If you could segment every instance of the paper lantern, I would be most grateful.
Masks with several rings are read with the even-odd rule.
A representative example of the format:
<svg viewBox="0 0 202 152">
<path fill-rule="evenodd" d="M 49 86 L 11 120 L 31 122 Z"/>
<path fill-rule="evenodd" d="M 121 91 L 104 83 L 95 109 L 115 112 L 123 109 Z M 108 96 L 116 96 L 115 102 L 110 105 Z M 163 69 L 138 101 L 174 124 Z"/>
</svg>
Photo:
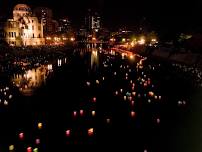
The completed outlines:
<svg viewBox="0 0 202 152">
<path fill-rule="evenodd" d="M 99 80 L 96 80 L 96 84 L 99 84 Z"/>
<path fill-rule="evenodd" d="M 135 103 L 133 99 L 131 102 L 132 107 L 133 106 L 134 106 Z"/>
<path fill-rule="evenodd" d="M 117 92 L 116 90 L 115 95 L 118 95 L 118 91 Z"/>
<path fill-rule="evenodd" d="M 27 152 L 32 152 L 32 147 L 28 147 L 27 150 Z"/>
<path fill-rule="evenodd" d="M 124 98 L 125 102 L 127 98 L 125 95 Z"/>
<path fill-rule="evenodd" d="M 77 111 L 73 111 L 73 116 L 76 117 L 77 115 Z"/>
<path fill-rule="evenodd" d="M 160 118 L 157 118 L 156 121 L 158 125 L 160 122 Z"/>
<path fill-rule="evenodd" d="M 135 117 L 136 113 L 133 111 L 131 111 L 130 115 L 131 113 L 131 117 Z"/>
<path fill-rule="evenodd" d="M 92 116 L 95 116 L 95 111 L 92 111 Z"/>
<path fill-rule="evenodd" d="M 80 112 L 80 116 L 83 116 L 84 114 L 84 112 L 81 108 Z"/>
<path fill-rule="evenodd" d="M 38 124 L 38 129 L 42 129 L 43 124 L 40 122 Z"/>
<path fill-rule="evenodd" d="M 19 139 L 22 140 L 24 139 L 24 133 L 22 132 L 20 133 L 19 134 Z"/>
<path fill-rule="evenodd" d="M 34 148 L 33 151 L 34 152 L 38 152 L 38 148 Z"/>
<path fill-rule="evenodd" d="M 93 97 L 93 102 L 96 102 L 96 97 Z"/>
<path fill-rule="evenodd" d="M 109 124 L 111 120 L 108 118 L 107 117 L 106 122 Z"/>
<path fill-rule="evenodd" d="M 13 151 L 14 149 L 14 145 L 10 145 L 9 147 L 9 151 Z"/>
<path fill-rule="evenodd" d="M 38 137 L 35 141 L 35 142 L 37 145 L 40 144 L 40 139 Z"/>
<path fill-rule="evenodd" d="M 94 132 L 94 128 L 90 128 L 89 130 L 88 128 L 88 134 L 89 136 L 93 136 Z"/>
<path fill-rule="evenodd" d="M 71 133 L 70 129 L 66 130 L 66 136 L 69 137 Z"/>
</svg>

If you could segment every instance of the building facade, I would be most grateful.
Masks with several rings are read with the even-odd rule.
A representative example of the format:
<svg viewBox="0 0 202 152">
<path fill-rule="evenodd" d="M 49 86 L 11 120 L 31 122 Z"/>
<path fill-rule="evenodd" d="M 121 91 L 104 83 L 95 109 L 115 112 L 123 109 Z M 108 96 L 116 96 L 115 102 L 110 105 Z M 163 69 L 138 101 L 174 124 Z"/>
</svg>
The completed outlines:
<svg viewBox="0 0 202 152">
<path fill-rule="evenodd" d="M 0 33 L 1 39 L 2 39 L 6 41 L 9 45 L 14 46 L 25 46 L 44 45 L 45 43 L 45 41 L 43 37 L 43 26 L 41 22 L 42 21 L 39 21 L 37 17 L 32 14 L 32 11 L 30 7 L 25 4 L 19 4 L 15 6 L 13 10 L 13 18 L 11 19 L 9 19 L 5 22 L 1 23 L 1 35 Z"/>
</svg>

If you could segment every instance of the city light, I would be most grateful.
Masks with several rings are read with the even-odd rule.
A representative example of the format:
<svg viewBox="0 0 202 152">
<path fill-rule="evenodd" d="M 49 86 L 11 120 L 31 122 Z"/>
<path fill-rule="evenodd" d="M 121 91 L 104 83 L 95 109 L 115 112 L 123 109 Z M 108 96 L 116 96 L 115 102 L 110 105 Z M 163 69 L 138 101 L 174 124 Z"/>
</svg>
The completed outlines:
<svg viewBox="0 0 202 152">
<path fill-rule="evenodd" d="M 71 36 L 70 41 L 74 42 L 72 41 L 75 41 L 75 39 L 76 38 L 72 37 Z"/>
</svg>

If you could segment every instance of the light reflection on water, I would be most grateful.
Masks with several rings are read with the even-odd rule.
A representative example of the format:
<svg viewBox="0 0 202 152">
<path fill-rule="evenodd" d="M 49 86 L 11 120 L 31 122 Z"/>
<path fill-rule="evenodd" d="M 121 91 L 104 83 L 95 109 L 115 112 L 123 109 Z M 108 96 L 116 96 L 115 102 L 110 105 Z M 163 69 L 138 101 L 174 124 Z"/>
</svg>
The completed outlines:
<svg viewBox="0 0 202 152">
<path fill-rule="evenodd" d="M 67 60 L 66 58 L 62 59 L 58 59 L 57 62 L 52 64 L 42 65 L 36 68 L 30 69 L 21 74 L 14 74 L 11 80 L 15 86 L 17 86 L 22 94 L 25 95 L 32 95 L 34 90 L 39 87 L 46 83 L 46 78 L 47 80 L 48 75 L 54 71 L 54 64 L 56 64 L 56 67 L 59 67 L 63 65 L 61 64 L 66 64 Z"/>
</svg>

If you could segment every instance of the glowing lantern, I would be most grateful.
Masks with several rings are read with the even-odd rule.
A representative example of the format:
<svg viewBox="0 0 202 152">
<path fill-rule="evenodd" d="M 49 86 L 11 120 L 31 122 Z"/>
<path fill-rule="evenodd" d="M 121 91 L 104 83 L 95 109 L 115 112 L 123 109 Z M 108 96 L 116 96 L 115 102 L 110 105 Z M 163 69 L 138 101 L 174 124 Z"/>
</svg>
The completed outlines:
<svg viewBox="0 0 202 152">
<path fill-rule="evenodd" d="M 127 98 L 125 95 L 124 98 L 125 102 Z"/>
<path fill-rule="evenodd" d="M 128 79 L 127 75 L 125 79 L 128 80 Z"/>
<path fill-rule="evenodd" d="M 7 106 L 8 105 L 8 101 L 4 100 L 4 105 Z"/>
<path fill-rule="evenodd" d="M 133 99 L 131 102 L 132 107 L 133 105 L 134 107 L 134 103 L 135 103 Z"/>
<path fill-rule="evenodd" d="M 32 147 L 28 147 L 27 150 L 27 152 L 32 152 Z"/>
<path fill-rule="evenodd" d="M 13 98 L 12 97 L 12 95 L 9 95 L 9 99 Z"/>
<path fill-rule="evenodd" d="M 149 93 L 149 96 L 154 96 L 154 94 L 151 90 Z"/>
<path fill-rule="evenodd" d="M 40 122 L 38 124 L 38 129 L 42 129 L 43 124 Z"/>
<path fill-rule="evenodd" d="M 114 76 L 115 75 L 118 73 L 114 72 Z"/>
<path fill-rule="evenodd" d="M 135 89 L 133 85 L 131 89 L 134 90 Z"/>
<path fill-rule="evenodd" d="M 141 96 L 141 94 L 138 94 L 138 98 L 142 97 Z"/>
<path fill-rule="evenodd" d="M 107 123 L 110 123 L 110 119 L 108 117 L 106 120 Z"/>
<path fill-rule="evenodd" d="M 121 94 L 123 91 L 123 89 L 120 89 Z"/>
<path fill-rule="evenodd" d="M 34 148 L 33 151 L 34 152 L 38 152 L 38 148 Z"/>
<path fill-rule="evenodd" d="M 74 111 L 73 114 L 74 117 L 78 116 L 77 115 L 77 111 Z"/>
<path fill-rule="evenodd" d="M 151 103 L 151 99 L 148 99 L 148 103 Z"/>
<path fill-rule="evenodd" d="M 93 102 L 96 102 L 96 97 L 93 97 Z"/>
<path fill-rule="evenodd" d="M 158 99 L 158 98 L 155 94 L 154 99 Z"/>
<path fill-rule="evenodd" d="M 182 101 L 178 101 L 178 105 L 181 105 L 182 103 Z"/>
<path fill-rule="evenodd" d="M 99 80 L 96 80 L 96 84 L 99 84 Z"/>
<path fill-rule="evenodd" d="M 158 117 L 156 120 L 157 124 L 159 124 L 160 123 L 160 119 Z"/>
<path fill-rule="evenodd" d="M 14 145 L 10 145 L 9 147 L 9 151 L 13 151 L 14 149 Z"/>
<path fill-rule="evenodd" d="M 147 149 L 145 149 L 144 152 L 147 152 Z"/>
<path fill-rule="evenodd" d="M 136 94 L 136 92 L 132 92 L 132 95 L 135 96 Z"/>
<path fill-rule="evenodd" d="M 161 96 L 159 96 L 159 100 L 161 100 Z"/>
<path fill-rule="evenodd" d="M 37 145 L 40 144 L 40 139 L 38 137 L 35 141 L 35 142 Z"/>
<path fill-rule="evenodd" d="M 81 108 L 80 113 L 80 115 L 83 116 L 84 114 L 84 112 Z"/>
<path fill-rule="evenodd" d="M 92 116 L 95 116 L 95 111 L 92 111 Z"/>
<path fill-rule="evenodd" d="M 69 137 L 71 133 L 72 132 L 68 129 L 67 131 L 66 129 L 66 136 Z"/>
<path fill-rule="evenodd" d="M 4 92 L 5 97 L 6 96 L 6 92 Z"/>
<path fill-rule="evenodd" d="M 116 90 L 115 95 L 118 95 L 118 91 L 117 92 Z"/>
<path fill-rule="evenodd" d="M 145 87 L 147 87 L 147 83 L 145 81 L 144 86 Z"/>
<path fill-rule="evenodd" d="M 94 130 L 95 129 L 91 128 L 89 129 L 88 130 L 88 135 L 91 136 L 94 134 Z"/>
<path fill-rule="evenodd" d="M 105 80 L 105 77 L 101 78 L 104 80 Z"/>
<path fill-rule="evenodd" d="M 130 102 L 132 99 L 131 95 L 129 98 Z"/>
<path fill-rule="evenodd" d="M 130 81 L 131 85 L 133 82 L 131 79 Z"/>
<path fill-rule="evenodd" d="M 128 76 L 128 73 L 124 74 L 127 76 Z"/>
<path fill-rule="evenodd" d="M 20 133 L 19 134 L 19 139 L 22 140 L 24 139 L 24 133 L 22 132 Z"/>
<path fill-rule="evenodd" d="M 131 113 L 131 117 L 135 117 L 136 113 L 133 111 L 131 111 L 130 115 Z"/>
<path fill-rule="evenodd" d="M 181 102 L 184 104 L 182 105 L 186 105 L 186 101 Z"/>
<path fill-rule="evenodd" d="M 88 82 L 86 82 L 87 86 L 90 86 L 90 82 L 86 81 Z"/>
</svg>

